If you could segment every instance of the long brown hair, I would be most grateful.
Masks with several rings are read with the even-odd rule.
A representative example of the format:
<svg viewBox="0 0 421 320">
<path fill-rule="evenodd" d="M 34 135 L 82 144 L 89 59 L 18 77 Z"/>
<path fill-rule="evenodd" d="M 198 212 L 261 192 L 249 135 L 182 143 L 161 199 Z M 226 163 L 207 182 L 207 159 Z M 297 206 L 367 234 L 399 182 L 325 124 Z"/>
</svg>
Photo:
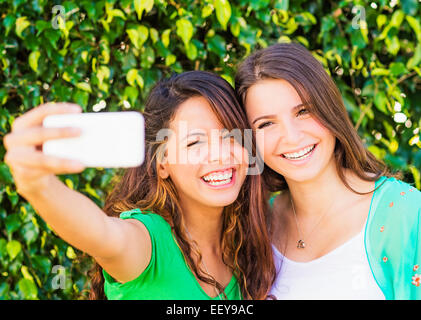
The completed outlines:
<svg viewBox="0 0 421 320">
<path fill-rule="evenodd" d="M 236 91 L 242 103 L 243 110 L 245 114 L 245 103 L 248 89 L 259 81 L 266 79 L 280 79 L 288 81 L 295 89 L 303 102 L 307 106 L 310 113 L 336 137 L 336 143 L 334 152 L 338 174 L 343 183 L 351 190 L 359 194 L 363 194 L 351 188 L 345 177 L 345 169 L 349 169 L 362 179 L 368 181 L 374 181 L 383 175 L 390 176 L 391 174 L 386 166 L 364 147 L 363 143 L 353 126 L 345 107 L 340 93 L 334 82 L 316 58 L 302 45 L 295 43 L 283 43 L 273 45 L 255 52 L 241 63 L 235 78 Z M 287 184 L 283 177 L 265 165 L 263 175 L 266 187 L 272 192 L 287 189 Z"/>
<path fill-rule="evenodd" d="M 157 142 L 157 134 L 163 128 L 168 128 L 180 104 L 190 98 L 196 96 L 202 96 L 208 101 L 221 124 L 227 129 L 246 128 L 247 121 L 239 106 L 234 90 L 228 82 L 214 74 L 202 71 L 192 71 L 173 76 L 156 84 L 148 97 L 144 111 L 145 125 L 145 161 L 141 166 L 127 169 L 123 177 L 107 197 L 103 210 L 109 216 L 118 216 L 121 212 L 132 209 L 149 210 L 162 216 L 170 225 L 187 263 L 198 279 L 215 287 L 222 293 L 224 288 L 214 278 L 199 267 L 202 255 L 189 240 L 184 227 L 182 211 L 179 204 L 177 191 L 170 178 L 162 180 L 157 173 L 157 160 L 164 142 Z M 221 236 L 221 243 L 224 263 L 229 266 L 238 281 L 244 299 L 266 299 L 275 275 L 275 269 L 264 213 L 266 209 L 260 175 L 248 175 L 235 202 L 223 209 L 223 228 Z M 90 299 L 105 299 L 102 269 L 97 263 L 91 285 Z M 198 263 L 194 263 L 196 255 Z"/>
</svg>

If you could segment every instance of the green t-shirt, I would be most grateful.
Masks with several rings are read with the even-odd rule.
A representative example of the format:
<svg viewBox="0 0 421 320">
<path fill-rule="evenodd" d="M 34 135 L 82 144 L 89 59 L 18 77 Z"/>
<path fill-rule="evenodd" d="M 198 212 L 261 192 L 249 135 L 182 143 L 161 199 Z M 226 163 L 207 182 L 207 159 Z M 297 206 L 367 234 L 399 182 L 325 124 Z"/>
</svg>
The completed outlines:
<svg viewBox="0 0 421 320">
<path fill-rule="evenodd" d="M 180 249 L 177 244 L 172 232 L 169 224 L 159 215 L 152 213 L 142 213 L 138 208 L 120 213 L 120 218 L 125 219 L 136 219 L 140 221 L 145 225 L 149 232 L 152 246 L 151 257 L 150 261 L 146 269 L 136 278 L 123 284 L 118 282 L 103 269 L 103 274 L 105 279 L 104 288 L 105 294 L 109 300 L 217 300 L 224 298 L 222 292 L 219 296 L 212 298 L 206 294 L 199 284 L 190 268 L 188 266 Z M 241 300 L 241 291 L 234 275 L 224 291 L 229 300 Z"/>
</svg>

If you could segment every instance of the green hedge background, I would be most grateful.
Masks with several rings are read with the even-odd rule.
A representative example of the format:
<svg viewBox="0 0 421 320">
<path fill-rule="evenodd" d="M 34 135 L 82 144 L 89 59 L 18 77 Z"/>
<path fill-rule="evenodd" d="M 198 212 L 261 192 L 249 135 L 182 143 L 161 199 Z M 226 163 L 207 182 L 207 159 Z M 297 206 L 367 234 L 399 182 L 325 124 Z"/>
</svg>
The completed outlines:
<svg viewBox="0 0 421 320">
<path fill-rule="evenodd" d="M 350 116 L 370 150 L 394 169 L 402 170 L 405 180 L 420 189 L 421 147 L 420 137 L 421 117 L 421 3 L 417 0 L 344 1 L 266 0 L 249 1 L 205 0 L 188 1 L 162 0 L 83 1 L 13 0 L 0 0 L 0 133 L 2 137 L 9 131 L 14 118 L 45 101 L 71 101 L 80 104 L 85 112 L 141 109 L 151 86 L 160 78 L 171 73 L 197 69 L 214 71 L 232 83 L 236 64 L 255 49 L 281 41 L 298 41 L 311 50 L 332 76 L 341 90 Z M 0 276 L 0 299 L 86 299 L 89 288 L 88 272 L 92 261 L 60 239 L 16 191 L 8 166 L 3 162 L 5 151 L 0 143 Z M 77 189 L 101 206 L 120 170 L 87 168 L 81 175 L 64 175 L 59 177 L 71 188 Z M 57 272 L 55 265 L 63 266 L 64 273 Z M 53 10 L 54 5 L 61 5 L 63 10 Z M 66 288 L 54 288 L 63 284 L 64 276 Z"/>
</svg>

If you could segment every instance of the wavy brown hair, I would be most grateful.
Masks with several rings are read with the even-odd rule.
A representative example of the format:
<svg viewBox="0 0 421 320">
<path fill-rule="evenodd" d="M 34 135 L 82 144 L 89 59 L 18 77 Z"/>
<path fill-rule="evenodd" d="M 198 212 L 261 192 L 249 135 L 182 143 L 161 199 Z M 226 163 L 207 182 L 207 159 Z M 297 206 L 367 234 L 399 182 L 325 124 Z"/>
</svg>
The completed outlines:
<svg viewBox="0 0 421 320">
<path fill-rule="evenodd" d="M 145 161 L 141 166 L 127 169 L 122 177 L 106 199 L 103 211 L 110 216 L 118 217 L 121 212 L 137 208 L 143 211 L 149 210 L 162 216 L 169 224 L 187 263 L 198 279 L 214 286 L 221 292 L 225 289 L 214 278 L 199 267 L 202 257 L 201 253 L 189 240 L 185 229 L 177 191 L 170 178 L 164 180 L 158 176 L 159 157 L 165 143 L 157 140 L 157 134 L 163 128 L 169 128 L 179 105 L 191 97 L 202 96 L 208 101 L 213 111 L 224 128 L 231 130 L 235 128 L 246 128 L 247 120 L 240 108 L 233 89 L 230 84 L 217 75 L 202 71 L 192 71 L 173 76 L 156 84 L 148 97 L 144 111 L 145 125 Z M 221 243 L 224 263 L 230 268 L 237 279 L 244 299 L 265 299 L 275 278 L 275 271 L 264 213 L 266 209 L 260 175 L 248 175 L 235 202 L 223 209 L 223 228 L 221 236 Z M 104 292 L 104 280 L 101 267 L 96 263 L 91 284 L 90 299 L 106 299 Z"/>
<path fill-rule="evenodd" d="M 248 89 L 259 81 L 266 79 L 280 79 L 288 81 L 295 89 L 312 115 L 336 137 L 336 142 L 334 150 L 337 172 L 344 185 L 357 194 L 364 194 L 352 189 L 346 180 L 344 170 L 349 169 L 362 179 L 368 181 L 376 181 L 381 175 L 392 176 L 384 163 L 377 159 L 365 147 L 357 132 L 354 128 L 344 105 L 340 92 L 334 82 L 317 59 L 302 45 L 295 43 L 280 43 L 257 51 L 248 57 L 240 64 L 235 78 L 236 90 L 245 114 L 245 103 Z M 268 190 L 272 192 L 288 189 L 284 177 L 265 165 L 263 173 L 263 179 Z"/>
</svg>

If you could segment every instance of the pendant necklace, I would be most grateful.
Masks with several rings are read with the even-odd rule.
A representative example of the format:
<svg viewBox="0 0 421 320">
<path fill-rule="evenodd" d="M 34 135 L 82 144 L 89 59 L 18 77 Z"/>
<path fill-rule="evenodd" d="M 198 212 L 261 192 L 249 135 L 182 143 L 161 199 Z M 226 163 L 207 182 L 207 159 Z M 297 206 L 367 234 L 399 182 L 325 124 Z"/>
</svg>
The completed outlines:
<svg viewBox="0 0 421 320">
<path fill-rule="evenodd" d="M 299 235 L 299 239 L 297 242 L 297 248 L 300 249 L 304 249 L 306 246 L 306 242 L 305 242 L 300 230 L 297 217 L 295 210 L 294 204 L 293 203 L 292 198 L 290 195 L 290 199 L 294 215 L 296 224 L 296 227 Z M 322 220 L 326 215 L 328 211 L 326 211 L 321 217 L 315 226 L 311 231 L 306 237 L 307 240 L 313 232 L 320 223 Z"/>
</svg>

